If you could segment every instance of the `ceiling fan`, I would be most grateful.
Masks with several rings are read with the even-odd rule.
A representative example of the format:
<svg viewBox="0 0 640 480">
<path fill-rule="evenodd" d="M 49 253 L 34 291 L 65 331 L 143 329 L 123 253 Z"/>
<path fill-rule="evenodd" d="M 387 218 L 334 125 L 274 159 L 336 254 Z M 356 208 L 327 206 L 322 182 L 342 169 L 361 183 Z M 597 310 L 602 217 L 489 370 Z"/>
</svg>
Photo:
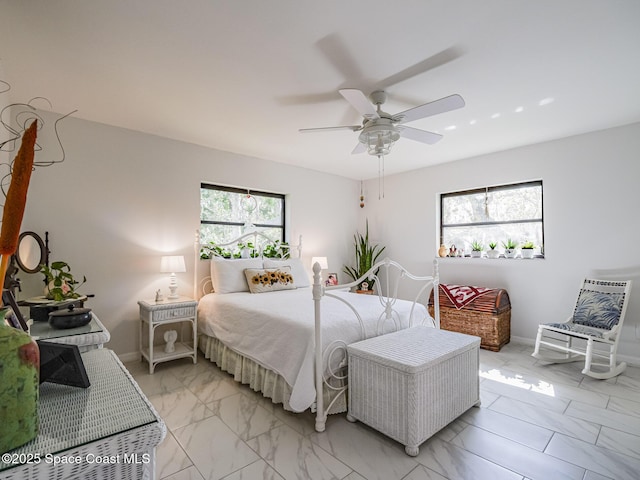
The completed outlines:
<svg viewBox="0 0 640 480">
<path fill-rule="evenodd" d="M 386 100 L 386 93 L 380 89 L 371 93 L 369 101 L 363 92 L 357 89 L 339 89 L 340 94 L 363 116 L 362 125 L 311 128 L 299 129 L 302 133 L 336 130 L 349 130 L 360 133 L 358 139 L 360 143 L 353 149 L 352 154 L 367 152 L 371 155 L 382 157 L 388 154 L 394 143 L 402 137 L 426 144 L 434 144 L 444 137 L 440 134 L 407 126 L 406 123 L 454 110 L 465 106 L 464 100 L 458 93 L 404 111 L 394 115 L 382 111 L 381 106 Z"/>
</svg>

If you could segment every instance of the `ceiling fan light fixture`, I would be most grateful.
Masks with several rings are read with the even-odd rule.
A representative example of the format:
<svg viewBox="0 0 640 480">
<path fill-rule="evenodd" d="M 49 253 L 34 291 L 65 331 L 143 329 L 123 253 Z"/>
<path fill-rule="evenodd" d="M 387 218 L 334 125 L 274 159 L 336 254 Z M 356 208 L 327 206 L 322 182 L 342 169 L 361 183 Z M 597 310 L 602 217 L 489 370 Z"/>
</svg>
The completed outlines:
<svg viewBox="0 0 640 480">
<path fill-rule="evenodd" d="M 400 137 L 400 132 L 398 128 L 391 124 L 386 125 L 373 125 L 366 127 L 359 136 L 359 142 L 366 146 L 368 153 L 373 156 L 388 155 L 393 145 Z"/>
</svg>

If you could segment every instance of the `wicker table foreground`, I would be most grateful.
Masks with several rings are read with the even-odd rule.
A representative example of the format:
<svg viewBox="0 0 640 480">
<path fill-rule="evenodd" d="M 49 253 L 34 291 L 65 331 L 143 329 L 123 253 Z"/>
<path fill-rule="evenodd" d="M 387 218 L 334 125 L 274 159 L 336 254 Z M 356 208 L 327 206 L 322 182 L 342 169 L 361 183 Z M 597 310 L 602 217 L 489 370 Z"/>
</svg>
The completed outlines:
<svg viewBox="0 0 640 480">
<path fill-rule="evenodd" d="M 39 414 L 40 428 L 38 436 L 30 442 L 5 454 L 0 462 L 0 480 L 24 479 L 28 480 L 119 479 L 151 480 L 155 478 L 155 448 L 163 439 L 166 433 L 165 425 L 143 393 L 114 353 L 107 349 L 97 349 L 81 354 L 91 385 L 87 389 L 47 383 L 40 385 Z"/>
<path fill-rule="evenodd" d="M 348 346 L 349 406 L 348 421 L 359 420 L 386 435 L 403 444 L 408 455 L 415 456 L 419 453 L 419 445 L 474 405 L 479 404 L 479 378 L 478 374 L 480 341 L 478 337 L 422 326 L 411 328 L 357 342 Z"/>
</svg>

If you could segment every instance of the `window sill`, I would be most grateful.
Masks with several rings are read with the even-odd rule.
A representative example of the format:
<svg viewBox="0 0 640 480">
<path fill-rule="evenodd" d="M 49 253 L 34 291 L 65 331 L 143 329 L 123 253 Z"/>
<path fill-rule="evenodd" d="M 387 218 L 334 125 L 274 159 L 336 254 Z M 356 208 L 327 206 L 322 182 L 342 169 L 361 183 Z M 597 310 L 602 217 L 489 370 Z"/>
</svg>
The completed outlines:
<svg viewBox="0 0 640 480">
<path fill-rule="evenodd" d="M 481 257 L 471 257 L 469 254 L 464 256 L 456 257 L 437 257 L 437 259 L 442 260 L 446 259 L 457 260 L 464 260 L 469 259 L 478 260 L 499 261 L 504 260 L 508 261 L 519 260 L 542 260 L 545 258 L 544 255 L 536 255 L 532 258 L 524 258 L 520 256 L 515 257 L 511 258 L 508 258 L 503 255 L 496 258 L 490 258 L 485 256 Z"/>
</svg>

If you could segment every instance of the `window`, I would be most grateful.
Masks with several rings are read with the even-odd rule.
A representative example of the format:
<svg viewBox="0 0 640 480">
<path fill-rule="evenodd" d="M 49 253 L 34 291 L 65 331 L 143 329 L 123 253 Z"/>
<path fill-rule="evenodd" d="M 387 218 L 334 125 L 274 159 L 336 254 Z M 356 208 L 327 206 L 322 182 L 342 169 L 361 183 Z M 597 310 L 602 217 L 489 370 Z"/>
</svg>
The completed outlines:
<svg viewBox="0 0 640 480">
<path fill-rule="evenodd" d="M 231 187 L 213 185 L 202 183 L 200 190 L 201 215 L 200 236 L 201 243 L 226 243 L 240 236 L 246 224 L 252 224 L 260 231 L 274 240 L 285 241 L 285 196 L 281 194 L 245 190 Z"/>
<path fill-rule="evenodd" d="M 520 247 L 526 242 L 532 242 L 535 246 L 534 253 L 539 256 L 544 256 L 543 201 L 543 181 L 533 181 L 524 183 L 489 187 L 472 190 L 442 194 L 440 198 L 440 233 L 441 243 L 449 247 L 454 244 L 458 250 L 463 250 L 466 255 L 470 253 L 474 242 L 481 244 L 486 252 L 492 242 L 497 244 L 496 249 L 503 253 L 505 249 L 503 243 L 510 239 Z"/>
</svg>

